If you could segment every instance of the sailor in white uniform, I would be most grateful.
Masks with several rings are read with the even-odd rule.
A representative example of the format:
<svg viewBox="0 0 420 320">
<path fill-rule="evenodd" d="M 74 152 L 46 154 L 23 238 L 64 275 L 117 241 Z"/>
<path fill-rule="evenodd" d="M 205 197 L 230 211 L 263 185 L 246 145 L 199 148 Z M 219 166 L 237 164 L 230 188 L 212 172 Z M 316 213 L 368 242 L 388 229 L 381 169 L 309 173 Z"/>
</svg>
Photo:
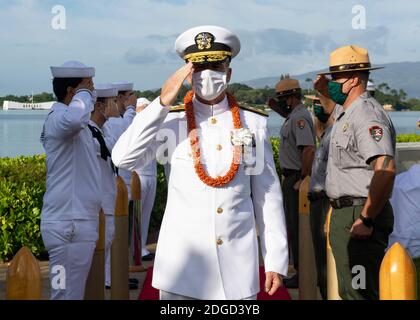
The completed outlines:
<svg viewBox="0 0 420 320">
<path fill-rule="evenodd" d="M 118 91 L 109 84 L 97 84 L 95 90 L 97 97 L 97 101 L 89 123 L 89 127 L 95 140 L 98 162 L 101 169 L 102 181 L 102 208 L 105 218 L 105 285 L 108 289 L 111 284 L 110 268 L 111 256 L 111 247 L 115 232 L 114 216 L 115 212 L 116 190 L 116 169 L 111 160 L 111 151 L 116 141 L 106 130 L 104 125 L 108 119 L 120 116 L 116 102 Z"/>
<path fill-rule="evenodd" d="M 130 82 L 124 81 L 120 81 L 111 83 L 112 87 L 118 90 L 117 103 L 118 108 L 120 113 L 120 117 L 114 118 L 109 119 L 105 124 L 105 128 L 116 141 L 129 126 L 132 122 L 136 114 L 136 98 L 135 94 L 133 90 L 134 84 Z M 122 169 L 118 170 L 118 174 L 122 177 L 127 187 L 128 193 L 128 199 L 131 200 L 131 171 Z"/>
<path fill-rule="evenodd" d="M 135 93 L 133 90 L 134 86 L 133 83 L 125 81 L 112 82 L 110 85 L 118 91 L 117 102 L 117 106 L 120 113 L 119 117 L 112 117 L 104 124 L 104 129 L 107 133 L 108 138 L 116 141 L 129 126 L 132 122 L 136 114 L 136 103 L 137 101 Z M 128 193 L 128 199 L 131 200 L 131 171 L 117 168 L 116 172 L 124 181 L 126 185 Z M 138 280 L 134 278 L 129 278 L 130 282 L 129 285 L 130 289 L 137 289 L 138 285 Z M 130 200 L 130 207 L 132 207 L 132 203 Z"/>
<path fill-rule="evenodd" d="M 132 124 L 116 143 L 112 153 L 112 159 L 117 166 L 130 170 L 147 164 L 158 154 L 158 161 L 164 164 L 168 182 L 168 200 L 158 240 L 152 286 L 160 290 L 160 299 L 255 299 L 259 289 L 259 259 L 257 233 L 258 229 L 266 274 L 265 290 L 271 295 L 281 286 L 281 275 L 286 275 L 288 270 L 288 251 L 281 189 L 273 158 L 266 118 L 261 112 L 238 106 L 233 96 L 225 93 L 231 76 L 230 61 L 239 53 L 240 43 L 237 36 L 224 28 L 213 26 L 203 26 L 188 30 L 176 40 L 176 49 L 180 56 L 188 63 L 167 80 L 162 89 L 161 95 L 135 117 Z M 185 80 L 192 84 L 193 90 L 185 96 L 185 106 L 171 108 Z"/>
<path fill-rule="evenodd" d="M 136 173 L 138 174 L 141 182 L 141 246 L 142 261 L 150 261 L 154 259 L 154 254 L 149 251 L 146 247 L 147 240 L 151 214 L 154 204 L 156 192 L 157 182 L 157 166 L 156 159 L 153 159 L 150 163 L 144 166 L 140 166 L 135 168 Z M 137 101 L 137 106 L 136 111 L 140 112 L 146 108 L 150 103 L 149 99 L 143 98 L 139 98 Z"/>
<path fill-rule="evenodd" d="M 41 232 L 44 243 L 49 255 L 51 294 L 51 299 L 67 299 L 76 300 L 84 298 L 85 283 L 89 272 L 93 255 L 98 237 L 98 218 L 102 200 L 101 193 L 101 172 L 97 162 L 96 150 L 92 134 L 88 127 L 89 119 L 94 107 L 93 86 L 92 78 L 95 74 L 95 69 L 76 61 L 69 61 L 58 67 L 51 67 L 53 79 L 53 89 L 58 102 L 53 105 L 52 110 L 46 119 L 41 136 L 41 141 L 46 153 L 47 178 L 41 217 Z"/>
</svg>

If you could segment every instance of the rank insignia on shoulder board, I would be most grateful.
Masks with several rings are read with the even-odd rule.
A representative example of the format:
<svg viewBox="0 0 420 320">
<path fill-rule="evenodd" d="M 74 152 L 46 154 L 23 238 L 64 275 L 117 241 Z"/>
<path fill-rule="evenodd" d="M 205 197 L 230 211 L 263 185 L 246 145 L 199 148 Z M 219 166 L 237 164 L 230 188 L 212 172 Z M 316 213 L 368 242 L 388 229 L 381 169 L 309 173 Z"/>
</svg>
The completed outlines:
<svg viewBox="0 0 420 320">
<path fill-rule="evenodd" d="M 297 125 L 299 128 L 300 129 L 304 129 L 305 127 L 305 120 L 301 120 L 303 119 L 297 121 Z"/>
<path fill-rule="evenodd" d="M 370 134 L 374 140 L 378 142 L 382 139 L 383 133 L 383 129 L 381 127 L 377 126 L 374 126 L 369 129 L 370 133 Z"/>
</svg>

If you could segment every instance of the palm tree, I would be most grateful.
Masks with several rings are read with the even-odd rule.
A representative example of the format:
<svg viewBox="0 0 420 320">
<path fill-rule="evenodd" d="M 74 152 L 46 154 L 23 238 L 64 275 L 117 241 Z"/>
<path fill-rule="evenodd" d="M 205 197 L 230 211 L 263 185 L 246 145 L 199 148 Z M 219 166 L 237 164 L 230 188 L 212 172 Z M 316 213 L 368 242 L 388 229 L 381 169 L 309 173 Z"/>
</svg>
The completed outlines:
<svg viewBox="0 0 420 320">
<path fill-rule="evenodd" d="M 310 78 L 306 78 L 305 82 L 308 84 L 308 88 L 307 89 L 309 95 L 310 92 L 310 88 L 312 81 L 312 79 Z"/>
</svg>

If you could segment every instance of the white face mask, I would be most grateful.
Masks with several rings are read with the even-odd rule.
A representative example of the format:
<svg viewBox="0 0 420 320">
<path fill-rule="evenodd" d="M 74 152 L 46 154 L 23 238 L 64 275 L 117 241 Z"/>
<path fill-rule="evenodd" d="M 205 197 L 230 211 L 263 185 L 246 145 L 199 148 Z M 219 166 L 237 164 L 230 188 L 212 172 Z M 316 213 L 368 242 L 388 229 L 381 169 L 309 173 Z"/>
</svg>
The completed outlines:
<svg viewBox="0 0 420 320">
<path fill-rule="evenodd" d="M 192 78 L 192 83 L 194 92 L 200 97 L 206 101 L 210 101 L 218 97 L 227 87 L 227 72 L 221 72 L 215 71 L 208 69 L 199 72 L 193 73 Z"/>
</svg>

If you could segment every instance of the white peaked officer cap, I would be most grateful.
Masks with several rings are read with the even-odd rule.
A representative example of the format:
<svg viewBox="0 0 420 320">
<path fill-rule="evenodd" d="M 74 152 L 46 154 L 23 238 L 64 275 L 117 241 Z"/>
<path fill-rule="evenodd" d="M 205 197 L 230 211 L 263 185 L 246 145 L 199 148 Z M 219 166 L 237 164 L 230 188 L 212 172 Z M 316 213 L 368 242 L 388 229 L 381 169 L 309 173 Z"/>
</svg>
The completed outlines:
<svg viewBox="0 0 420 320">
<path fill-rule="evenodd" d="M 239 38 L 232 32 L 224 28 L 217 26 L 200 26 L 188 30 L 181 34 L 177 39 L 175 43 L 175 49 L 179 56 L 187 62 L 192 62 L 196 64 L 223 61 L 229 58 L 234 58 L 240 51 L 241 46 Z"/>
<path fill-rule="evenodd" d="M 130 82 L 124 81 L 117 81 L 119 82 L 114 82 L 111 84 L 114 88 L 118 89 L 119 93 L 121 91 L 132 91 L 134 87 L 134 84 Z"/>
<path fill-rule="evenodd" d="M 63 65 L 59 66 L 51 66 L 51 73 L 54 78 L 90 78 L 95 76 L 95 67 L 88 67 L 84 64 L 78 61 L 67 61 Z"/>
<path fill-rule="evenodd" d="M 95 89 L 98 98 L 105 98 L 114 97 L 118 96 L 118 89 L 113 87 L 111 84 L 97 84 L 95 85 Z"/>
<path fill-rule="evenodd" d="M 144 105 L 144 104 L 149 105 L 151 102 L 147 99 L 143 97 L 139 98 L 137 100 L 137 106 Z"/>
</svg>

